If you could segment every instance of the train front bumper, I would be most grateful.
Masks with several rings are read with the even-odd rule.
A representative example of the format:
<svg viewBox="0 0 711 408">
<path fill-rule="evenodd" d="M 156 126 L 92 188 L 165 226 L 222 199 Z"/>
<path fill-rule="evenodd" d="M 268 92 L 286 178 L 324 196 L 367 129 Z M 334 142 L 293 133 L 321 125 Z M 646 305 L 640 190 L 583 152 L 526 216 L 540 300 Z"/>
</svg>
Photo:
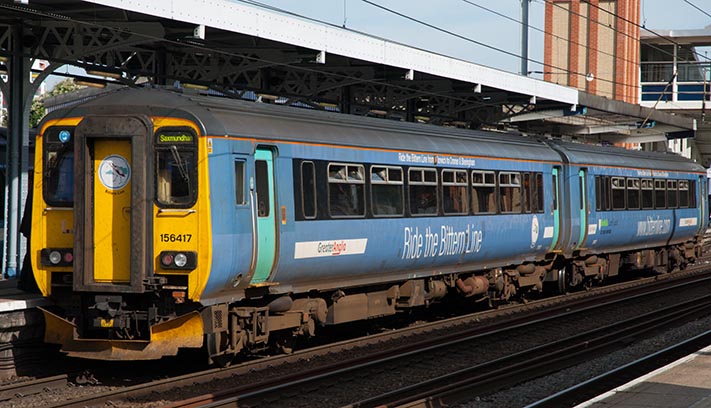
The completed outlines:
<svg viewBox="0 0 711 408">
<path fill-rule="evenodd" d="M 151 327 L 150 340 L 79 339 L 76 325 L 44 309 L 40 308 L 44 315 L 45 323 L 45 332 L 44 339 L 45 343 L 60 344 L 62 351 L 73 357 L 102 360 L 149 360 L 158 359 L 162 357 L 176 355 L 180 348 L 200 348 L 203 344 L 203 321 L 199 312 L 192 312 L 174 319 L 155 325 Z"/>
</svg>

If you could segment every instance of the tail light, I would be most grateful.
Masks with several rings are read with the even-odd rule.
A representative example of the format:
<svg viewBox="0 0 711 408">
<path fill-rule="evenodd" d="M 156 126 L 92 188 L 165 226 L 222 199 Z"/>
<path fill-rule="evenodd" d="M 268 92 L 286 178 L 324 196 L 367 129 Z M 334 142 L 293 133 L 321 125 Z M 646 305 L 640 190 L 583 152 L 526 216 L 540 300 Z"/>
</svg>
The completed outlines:
<svg viewBox="0 0 711 408">
<path fill-rule="evenodd" d="M 73 248 L 45 248 L 41 250 L 40 256 L 41 264 L 44 266 L 73 266 Z"/>
<path fill-rule="evenodd" d="M 192 270 L 196 268 L 197 258 L 197 253 L 190 251 L 164 251 L 160 253 L 159 258 L 161 267 L 165 269 L 184 270 Z"/>
</svg>

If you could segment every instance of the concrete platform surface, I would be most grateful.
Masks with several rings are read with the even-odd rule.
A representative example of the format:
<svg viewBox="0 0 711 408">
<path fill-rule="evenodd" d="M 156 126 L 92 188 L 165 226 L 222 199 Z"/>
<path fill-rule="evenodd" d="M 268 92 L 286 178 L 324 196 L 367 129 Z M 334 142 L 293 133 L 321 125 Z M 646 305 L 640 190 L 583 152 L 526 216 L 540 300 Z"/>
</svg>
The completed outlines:
<svg viewBox="0 0 711 408">
<path fill-rule="evenodd" d="M 48 301 L 39 294 L 25 292 L 17 288 L 17 281 L 13 279 L 9 279 L 7 280 L 0 280 L 0 313 L 22 310 L 29 309 L 38 306 L 47 305 Z"/>
<path fill-rule="evenodd" d="M 588 401 L 576 406 L 576 408 L 689 408 L 711 408 L 711 345 L 692 354 Z"/>
</svg>

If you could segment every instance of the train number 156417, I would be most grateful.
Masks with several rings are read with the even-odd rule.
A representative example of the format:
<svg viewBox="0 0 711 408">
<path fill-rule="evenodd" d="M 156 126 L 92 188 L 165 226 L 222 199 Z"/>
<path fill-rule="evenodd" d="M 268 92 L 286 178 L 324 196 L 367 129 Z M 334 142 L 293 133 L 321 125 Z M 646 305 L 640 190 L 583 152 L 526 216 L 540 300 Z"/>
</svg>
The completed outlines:
<svg viewBox="0 0 711 408">
<path fill-rule="evenodd" d="M 160 241 L 163 242 L 190 242 L 192 238 L 192 234 L 172 234 L 164 233 L 159 235 L 160 237 Z"/>
</svg>

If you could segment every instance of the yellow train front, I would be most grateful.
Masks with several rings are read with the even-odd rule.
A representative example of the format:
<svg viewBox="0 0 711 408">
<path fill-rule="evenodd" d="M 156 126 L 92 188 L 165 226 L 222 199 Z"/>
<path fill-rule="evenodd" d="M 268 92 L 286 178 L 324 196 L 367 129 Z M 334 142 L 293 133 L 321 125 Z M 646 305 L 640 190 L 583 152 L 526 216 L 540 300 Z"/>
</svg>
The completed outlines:
<svg viewBox="0 0 711 408">
<path fill-rule="evenodd" d="M 206 165 L 204 144 L 198 144 L 199 130 L 194 120 L 143 114 L 117 114 L 115 107 L 109 115 L 93 112 L 90 106 L 51 115 L 45 120 L 37 138 L 30 248 L 35 278 L 42 293 L 55 301 L 55 306 L 45 309 L 46 342 L 61 344 L 64 351 L 84 357 L 104 359 L 149 359 L 175 354 L 179 347 L 200 347 L 203 343 L 204 326 L 197 300 L 205 278 L 196 265 L 207 266 L 210 241 L 207 209 L 198 198 L 197 183 L 198 165 Z"/>
</svg>

